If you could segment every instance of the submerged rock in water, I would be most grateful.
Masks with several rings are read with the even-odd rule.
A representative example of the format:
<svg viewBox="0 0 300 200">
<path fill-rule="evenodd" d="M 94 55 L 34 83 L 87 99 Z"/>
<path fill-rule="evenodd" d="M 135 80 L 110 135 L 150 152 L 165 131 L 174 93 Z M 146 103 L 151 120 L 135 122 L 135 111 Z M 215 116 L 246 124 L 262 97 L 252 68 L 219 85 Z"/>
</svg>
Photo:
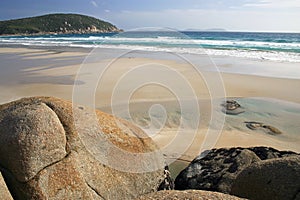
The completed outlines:
<svg viewBox="0 0 300 200">
<path fill-rule="evenodd" d="M 156 145 L 142 130 L 128 122 L 99 111 L 93 112 L 97 116 L 96 124 L 101 128 L 99 133 L 90 122 L 92 118 L 96 119 L 94 115 L 90 115 L 87 108 L 74 105 L 70 102 L 55 98 L 47 97 L 26 98 L 0 106 L 0 161 L 1 171 L 7 185 L 14 199 L 133 199 L 143 194 L 156 191 L 164 177 L 164 169 L 141 173 L 130 173 L 120 171 L 101 162 L 91 150 L 94 146 L 89 146 L 83 141 L 83 137 L 87 137 L 92 142 L 99 139 L 95 135 L 100 134 L 108 141 L 124 151 L 136 154 L 141 154 L 157 150 Z M 110 156 L 117 153 L 107 151 L 106 159 L 108 163 L 115 162 L 121 167 L 124 160 L 130 166 L 139 167 L 136 161 L 115 155 L 121 158 L 110 160 Z M 74 111 L 80 118 L 82 127 L 75 126 Z M 79 135 L 79 130 L 84 131 L 84 135 Z"/>
<path fill-rule="evenodd" d="M 258 200 L 262 199 L 267 200 L 300 200 L 300 156 L 292 156 L 292 157 L 272 159 L 255 163 L 252 164 L 244 169 L 237 177 L 232 187 L 231 194 L 251 199 L 252 200 Z"/>
<path fill-rule="evenodd" d="M 244 122 L 246 125 L 246 127 L 252 130 L 261 130 L 269 134 L 274 135 L 282 134 L 282 132 L 278 129 L 272 126 L 264 124 L 260 122 L 256 122 L 250 121 L 252 122 Z"/>
<path fill-rule="evenodd" d="M 278 129 L 272 126 L 268 125 L 263 125 L 262 128 L 263 128 L 270 134 L 282 134 L 282 132 Z"/>
<path fill-rule="evenodd" d="M 226 193 L 230 193 L 233 184 L 238 174 L 253 163 L 257 163 L 268 159 L 278 158 L 297 155 L 296 153 L 287 151 L 279 151 L 275 149 L 266 147 L 256 147 L 252 148 L 234 148 L 226 149 L 228 148 L 214 149 L 212 150 L 204 157 L 195 158 L 190 164 L 189 166 L 179 173 L 175 180 L 175 189 L 181 190 L 192 189 L 215 191 Z"/>
<path fill-rule="evenodd" d="M 227 114 L 232 115 L 237 115 L 242 113 L 245 112 L 244 108 L 242 108 L 240 104 L 237 101 L 233 100 L 225 100 L 227 101 L 220 105 L 224 107 L 223 108 L 222 111 Z"/>
<path fill-rule="evenodd" d="M 262 127 L 263 123 L 257 122 L 243 122 L 246 123 L 246 127 L 252 130 L 255 130 L 261 127 Z"/>
</svg>

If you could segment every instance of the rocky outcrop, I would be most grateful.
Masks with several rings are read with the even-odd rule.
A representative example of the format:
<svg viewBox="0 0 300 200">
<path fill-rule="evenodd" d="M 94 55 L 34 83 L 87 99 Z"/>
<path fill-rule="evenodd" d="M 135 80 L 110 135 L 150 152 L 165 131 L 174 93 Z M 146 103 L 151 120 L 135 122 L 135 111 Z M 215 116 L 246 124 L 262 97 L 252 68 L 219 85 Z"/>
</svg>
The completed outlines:
<svg viewBox="0 0 300 200">
<path fill-rule="evenodd" d="M 244 169 L 237 177 L 232 187 L 231 193 L 239 196 L 244 197 L 255 200 L 261 200 L 259 199 L 270 200 L 300 200 L 300 156 L 294 156 L 292 157 L 273 159 L 268 160 L 251 164 L 251 165 Z"/>
<path fill-rule="evenodd" d="M 246 167 L 258 162 L 269 159 L 278 158 L 297 155 L 297 154 L 293 152 L 283 151 L 279 151 L 275 149 L 271 148 L 263 147 L 255 147 L 253 148 L 232 148 L 228 149 L 224 148 L 211 150 L 204 158 L 200 156 L 192 161 L 189 166 L 180 173 L 177 177 L 175 181 L 175 189 L 182 190 L 190 189 L 194 189 L 216 191 L 226 193 L 230 193 L 233 184 L 235 180 L 239 173 L 243 171 Z"/>
<path fill-rule="evenodd" d="M 91 144 L 98 139 L 97 134 L 121 150 L 135 154 L 140 154 L 155 151 L 156 147 L 152 140 L 140 129 L 127 122 L 100 111 L 96 111 L 97 120 L 96 124 L 101 128 L 100 132 L 90 122 L 94 116 L 84 107 L 74 105 L 70 102 L 50 97 L 35 97 L 33 98 L 26 98 L 0 106 L 0 168 L 9 189 L 14 199 L 132 199 L 144 194 L 158 190 L 157 189 L 164 178 L 164 170 L 162 169 L 153 172 L 133 173 L 118 170 L 111 165 L 107 165 L 98 159 L 96 149 L 105 147 L 100 145 L 96 147 Z M 108 162 L 118 162 L 118 167 L 122 167 L 122 161 L 126 161 L 128 165 L 139 167 L 136 162 L 121 155 L 114 160 L 107 159 L 116 152 L 107 150 L 104 155 Z M 85 143 L 82 138 L 86 136 L 91 139 L 91 143 Z M 78 127 L 73 123 L 79 119 L 82 125 Z M 85 135 L 80 135 L 78 131 L 82 131 Z M 75 119 L 73 113 L 80 117 Z M 106 145 L 101 140 L 99 144 Z M 147 162 L 140 165 L 147 166 Z"/>
<path fill-rule="evenodd" d="M 149 194 L 142 196 L 135 200 L 179 200 L 183 199 L 194 200 L 238 200 L 243 199 L 237 197 L 226 194 L 215 192 L 196 190 L 176 191 L 177 190 L 170 191 L 164 190 L 166 191 L 161 191 Z"/>
<path fill-rule="evenodd" d="M 120 32 L 122 31 L 112 24 L 108 22 L 88 16 L 76 14 L 69 14 L 58 13 L 54 14 L 49 14 L 45 15 L 19 19 L 0 21 L 0 35 L 30 35 L 53 34 L 76 34 L 99 33 L 105 33 Z"/>
<path fill-rule="evenodd" d="M 1 173 L 0 174 L 0 196 L 2 200 L 13 200 L 13 199 L 6 185 Z"/>
</svg>

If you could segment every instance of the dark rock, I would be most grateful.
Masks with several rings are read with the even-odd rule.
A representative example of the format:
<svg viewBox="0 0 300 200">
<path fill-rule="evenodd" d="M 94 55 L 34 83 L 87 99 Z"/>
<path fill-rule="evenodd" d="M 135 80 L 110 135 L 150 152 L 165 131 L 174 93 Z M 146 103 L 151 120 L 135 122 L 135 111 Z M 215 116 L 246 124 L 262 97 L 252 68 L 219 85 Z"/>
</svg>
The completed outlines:
<svg viewBox="0 0 300 200">
<path fill-rule="evenodd" d="M 242 113 L 246 111 L 245 110 L 237 101 L 233 100 L 227 100 L 222 104 L 220 105 L 223 107 L 222 111 L 227 114 L 232 115 L 237 115 Z"/>
<path fill-rule="evenodd" d="M 239 198 L 231 195 L 215 192 L 207 191 L 195 190 L 175 191 L 177 190 L 168 191 L 164 190 L 166 191 L 161 191 L 153 193 L 148 194 L 140 197 L 135 200 L 183 200 L 239 200 L 244 198 Z"/>
<path fill-rule="evenodd" d="M 226 193 L 229 193 L 234 182 L 237 176 L 245 167 L 249 166 L 253 163 L 268 159 L 292 156 L 297 154 L 293 152 L 283 151 L 279 151 L 275 149 L 271 148 L 263 147 L 255 147 L 253 148 L 229 148 L 231 149 L 224 148 L 218 149 L 214 149 L 208 153 L 205 157 L 199 157 L 194 159 L 187 168 L 182 171 L 175 179 L 175 189 L 181 190 L 192 189 L 215 191 Z"/>
<path fill-rule="evenodd" d="M 158 189 L 158 191 L 163 190 L 173 190 L 175 188 L 174 183 L 173 177 L 172 179 L 169 169 L 168 165 L 167 167 L 166 165 L 164 172 L 164 179 L 162 183 L 160 185 Z"/>
<path fill-rule="evenodd" d="M 270 200 L 300 200 L 300 156 L 293 156 L 291 157 L 272 159 L 255 163 L 252 164 L 244 169 L 237 177 L 232 187 L 231 194 L 255 200 L 261 200 L 259 199 Z"/>
<path fill-rule="evenodd" d="M 99 138 L 93 135 L 102 134 L 104 138 L 124 151 L 136 154 L 142 154 L 148 152 L 152 152 L 158 148 L 154 143 L 142 130 L 128 122 L 100 111 L 92 112 L 97 115 L 96 125 L 101 127 L 100 131 L 90 122 L 95 116 L 84 107 L 78 107 L 70 102 L 50 97 L 35 97 L 23 99 L 0 106 L 0 161 L 1 171 L 7 185 L 14 199 L 131 199 L 156 190 L 164 178 L 163 169 L 152 172 L 136 173 L 122 172 L 99 161 L 88 147 L 92 147 L 83 142 L 83 138 L 92 134 L 93 141 Z M 117 159 L 110 160 L 116 152 L 107 151 L 106 157 L 109 163 L 116 162 L 123 167 L 120 163 L 124 160 L 130 165 L 139 168 L 138 162 L 117 154 Z M 82 127 L 75 126 L 75 120 L 80 120 Z M 79 130 L 84 131 L 79 136 Z"/>
</svg>

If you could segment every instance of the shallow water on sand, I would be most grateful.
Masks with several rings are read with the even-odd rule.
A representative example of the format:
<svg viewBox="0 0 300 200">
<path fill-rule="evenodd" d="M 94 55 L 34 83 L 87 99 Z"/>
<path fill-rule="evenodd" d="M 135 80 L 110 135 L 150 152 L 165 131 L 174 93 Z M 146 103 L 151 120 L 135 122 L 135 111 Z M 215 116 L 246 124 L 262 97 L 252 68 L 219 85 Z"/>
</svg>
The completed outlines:
<svg viewBox="0 0 300 200">
<path fill-rule="evenodd" d="M 227 115 L 226 119 L 225 128 L 228 129 L 237 129 L 246 132 L 250 133 L 257 132 L 263 134 L 267 134 L 262 131 L 256 130 L 251 130 L 247 128 L 244 122 L 249 121 L 260 122 L 275 127 L 280 130 L 283 134 L 275 135 L 270 135 L 270 137 L 274 137 L 281 140 L 285 141 L 298 142 L 300 145 L 300 104 L 293 103 L 274 99 L 266 98 L 236 98 L 235 100 L 242 106 L 245 112 L 238 115 Z"/>
<path fill-rule="evenodd" d="M 286 143 L 300 144 L 300 104 L 269 98 L 227 98 L 236 100 L 241 106 L 244 111 L 243 113 L 236 115 L 230 115 L 223 113 L 219 116 L 225 116 L 225 121 L 223 129 L 226 131 L 239 131 L 259 137 L 260 135 L 266 138 L 274 139 Z M 139 126 L 146 124 L 150 124 L 151 120 L 148 113 L 149 109 L 153 103 L 162 105 L 166 110 L 166 114 L 168 117 L 163 126 L 170 129 L 177 129 L 180 125 L 180 119 L 184 119 L 187 123 L 191 118 L 187 112 L 183 113 L 180 112 L 180 106 L 175 101 L 169 100 L 171 101 L 159 102 L 137 102 L 132 105 L 130 111 L 130 118 L 124 118 L 127 120 L 132 120 L 132 122 Z M 211 119 L 210 100 L 199 100 L 200 112 L 201 117 L 200 128 L 207 128 Z M 269 134 L 262 130 L 252 130 L 246 127 L 246 122 L 257 122 L 274 127 L 280 130 L 283 134 Z M 223 123 L 222 118 L 215 118 L 217 119 L 212 119 L 216 124 Z M 221 112 L 222 106 L 217 104 L 218 105 L 214 108 L 217 112 Z M 192 128 L 188 122 L 186 128 Z M 107 111 L 107 109 L 100 108 L 105 111 Z M 210 128 L 214 129 L 213 124 Z M 217 100 L 218 103 L 223 101 Z M 123 118 L 121 114 L 119 117 Z M 218 126 L 219 129 L 222 126 Z"/>
</svg>

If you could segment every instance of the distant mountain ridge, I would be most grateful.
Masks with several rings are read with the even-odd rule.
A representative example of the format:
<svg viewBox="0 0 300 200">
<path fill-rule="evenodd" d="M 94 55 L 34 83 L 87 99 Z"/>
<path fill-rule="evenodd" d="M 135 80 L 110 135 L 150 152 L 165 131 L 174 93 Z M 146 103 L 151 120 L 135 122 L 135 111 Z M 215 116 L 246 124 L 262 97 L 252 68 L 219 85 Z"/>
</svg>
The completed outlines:
<svg viewBox="0 0 300 200">
<path fill-rule="evenodd" d="M 186 29 L 182 31 L 189 32 L 225 32 L 228 30 L 221 28 L 212 28 L 208 29 Z"/>
<path fill-rule="evenodd" d="M 97 33 L 118 32 L 122 31 L 112 24 L 111 23 L 88 16 L 76 14 L 49 14 L 40 16 L 25 18 L 12 20 L 0 21 L 0 35 L 28 34 L 55 34 L 86 33 Z"/>
</svg>

